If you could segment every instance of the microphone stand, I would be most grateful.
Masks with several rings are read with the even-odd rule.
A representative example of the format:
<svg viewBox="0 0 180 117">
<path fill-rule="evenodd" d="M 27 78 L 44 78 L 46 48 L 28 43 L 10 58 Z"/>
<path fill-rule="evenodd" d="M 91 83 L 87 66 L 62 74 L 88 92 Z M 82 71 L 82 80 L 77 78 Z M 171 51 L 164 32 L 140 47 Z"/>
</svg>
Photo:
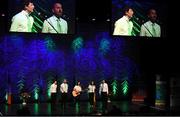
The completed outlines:
<svg viewBox="0 0 180 117">
<path fill-rule="evenodd" d="M 42 19 L 46 19 L 44 20 L 47 21 L 48 24 L 54 29 L 56 33 L 59 33 L 55 28 L 48 20 L 41 16 Z M 35 13 L 39 15 L 40 16 L 37 11 L 38 10 L 34 9 Z"/>
<path fill-rule="evenodd" d="M 143 23 L 143 25 L 146 29 L 151 35 L 153 38 L 153 35 L 145 25 Z"/>
<path fill-rule="evenodd" d="M 55 33 L 59 33 L 50 22 L 46 19 L 45 21 L 47 21 L 50 26 L 57 32 Z"/>
</svg>

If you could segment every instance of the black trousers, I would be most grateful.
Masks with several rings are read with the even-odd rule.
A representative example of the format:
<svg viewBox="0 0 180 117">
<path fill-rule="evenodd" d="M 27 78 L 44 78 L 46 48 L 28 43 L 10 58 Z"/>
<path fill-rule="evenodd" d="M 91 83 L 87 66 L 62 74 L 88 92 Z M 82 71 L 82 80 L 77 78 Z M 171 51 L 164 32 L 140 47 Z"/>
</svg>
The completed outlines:
<svg viewBox="0 0 180 117">
<path fill-rule="evenodd" d="M 76 96 L 74 99 L 76 104 L 77 102 L 79 105 L 80 99 L 80 95 Z"/>
<path fill-rule="evenodd" d="M 89 99 L 90 105 L 94 105 L 94 93 L 89 93 Z"/>
<path fill-rule="evenodd" d="M 56 93 L 51 93 L 51 103 L 56 103 L 57 95 Z"/>
<path fill-rule="evenodd" d="M 62 93 L 61 97 L 62 103 L 63 104 L 65 104 L 67 100 L 67 93 Z"/>
<path fill-rule="evenodd" d="M 102 107 L 105 109 L 107 109 L 107 103 L 108 97 L 107 92 L 101 92 Z"/>
<path fill-rule="evenodd" d="M 57 93 L 51 93 L 51 108 L 52 114 L 55 110 L 56 112 L 56 105 Z"/>
</svg>

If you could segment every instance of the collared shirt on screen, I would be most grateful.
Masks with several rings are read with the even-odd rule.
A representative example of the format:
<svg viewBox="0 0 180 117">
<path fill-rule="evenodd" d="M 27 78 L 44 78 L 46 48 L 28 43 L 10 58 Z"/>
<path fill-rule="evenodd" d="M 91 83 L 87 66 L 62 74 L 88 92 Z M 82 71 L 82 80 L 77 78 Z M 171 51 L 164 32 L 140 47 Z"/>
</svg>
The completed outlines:
<svg viewBox="0 0 180 117">
<path fill-rule="evenodd" d="M 44 21 L 42 29 L 42 33 L 58 33 L 67 34 L 68 30 L 68 25 L 66 20 L 65 22 L 65 20 L 61 18 L 57 18 L 57 17 L 53 15 L 53 16 Z"/>
<path fill-rule="evenodd" d="M 14 16 L 13 16 L 11 25 L 10 30 L 12 32 L 32 32 L 32 28 L 34 21 L 33 17 L 28 14 L 25 10 L 22 10 L 22 11 Z"/>
<path fill-rule="evenodd" d="M 115 26 L 114 30 L 113 35 L 120 35 L 131 36 L 133 25 L 132 21 L 129 21 L 128 17 L 127 16 L 123 16 L 123 17 L 116 21 L 114 26 Z"/>
<path fill-rule="evenodd" d="M 141 26 L 140 36 L 154 37 L 160 37 L 161 35 L 161 30 L 160 25 L 156 24 L 158 23 L 153 23 L 150 21 L 148 21 Z M 155 35 L 153 32 L 153 27 L 155 30 Z"/>
</svg>

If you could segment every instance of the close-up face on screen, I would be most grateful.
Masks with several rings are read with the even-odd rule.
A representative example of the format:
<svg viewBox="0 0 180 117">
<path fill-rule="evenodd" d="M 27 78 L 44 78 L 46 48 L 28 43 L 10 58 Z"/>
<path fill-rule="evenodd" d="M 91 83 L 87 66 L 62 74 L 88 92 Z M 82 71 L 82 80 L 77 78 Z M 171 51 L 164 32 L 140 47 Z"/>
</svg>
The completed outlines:
<svg viewBox="0 0 180 117">
<path fill-rule="evenodd" d="M 73 0 L 66 0 L 62 1 L 54 0 L 8 0 L 8 32 L 18 32 L 37 33 L 43 33 L 62 34 L 75 34 L 75 1 Z"/>
<path fill-rule="evenodd" d="M 114 36 L 133 36 L 152 37 L 167 37 L 167 30 L 166 32 L 167 24 L 167 15 L 168 17 L 167 9 L 167 5 L 166 1 L 160 0 L 156 1 L 158 0 L 112 0 L 112 15 L 111 30 L 111 34 Z"/>
</svg>

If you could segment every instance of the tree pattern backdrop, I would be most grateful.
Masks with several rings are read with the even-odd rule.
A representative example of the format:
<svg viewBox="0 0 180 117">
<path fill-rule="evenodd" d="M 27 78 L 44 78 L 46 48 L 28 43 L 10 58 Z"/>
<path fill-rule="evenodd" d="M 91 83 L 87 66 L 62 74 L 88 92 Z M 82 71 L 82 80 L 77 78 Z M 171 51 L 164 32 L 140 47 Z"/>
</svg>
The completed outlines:
<svg viewBox="0 0 180 117">
<path fill-rule="evenodd" d="M 90 38 L 84 35 L 80 36 L 69 37 L 68 41 L 65 39 L 54 39 L 50 36 L 32 37 L 33 36 L 13 34 L 8 36 L 1 37 L 0 48 L 0 83 L 1 81 L 0 89 L 1 93 L 0 95 L 0 99 L 4 99 L 9 86 L 11 87 L 11 92 L 14 96 L 14 100 L 18 100 L 19 93 L 24 90 L 30 93 L 33 100 L 37 99 L 41 100 L 45 100 L 49 98 L 49 87 L 53 79 L 58 79 L 58 87 L 64 78 L 67 78 L 69 85 L 69 90 L 70 92 L 78 79 L 82 82 L 82 87 L 86 88 L 91 80 L 94 80 L 98 88 L 101 80 L 106 79 L 111 87 L 110 82 L 116 80 L 122 82 L 123 80 L 127 80 L 131 83 L 133 80 L 134 75 L 140 75 L 139 71 L 138 62 L 132 59 L 131 51 L 132 50 L 128 47 L 128 43 L 125 39 L 117 38 L 111 38 L 107 32 L 100 32 L 94 35 L 96 36 Z M 120 87 L 120 84 L 115 84 Z"/>
</svg>

